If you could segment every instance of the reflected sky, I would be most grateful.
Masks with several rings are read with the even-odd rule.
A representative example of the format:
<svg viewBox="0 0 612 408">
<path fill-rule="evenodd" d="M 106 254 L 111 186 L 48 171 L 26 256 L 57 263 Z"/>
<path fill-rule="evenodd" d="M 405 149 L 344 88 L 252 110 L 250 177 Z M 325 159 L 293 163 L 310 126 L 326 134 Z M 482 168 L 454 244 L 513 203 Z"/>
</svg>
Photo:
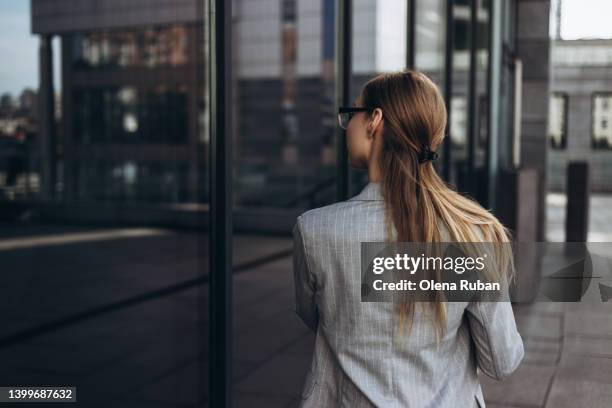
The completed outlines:
<svg viewBox="0 0 612 408">
<path fill-rule="evenodd" d="M 612 2 L 608 0 L 562 0 L 561 33 L 562 39 L 568 40 L 584 38 L 612 38 L 612 25 L 610 25 L 610 16 L 612 13 Z M 551 20 L 551 33 L 554 34 L 556 21 L 553 13 Z M 560 0 L 552 0 L 551 9 L 556 10 L 555 6 Z"/>
<path fill-rule="evenodd" d="M 30 13 L 30 0 L 6 0 L 0 2 L 0 54 L 2 61 L 0 65 L 0 94 L 9 93 L 17 97 L 25 87 L 34 88 L 38 87 L 38 37 L 31 34 Z M 54 39 L 54 66 L 59 67 L 60 48 L 58 39 Z M 59 69 L 55 69 L 55 88 L 59 90 Z"/>
</svg>

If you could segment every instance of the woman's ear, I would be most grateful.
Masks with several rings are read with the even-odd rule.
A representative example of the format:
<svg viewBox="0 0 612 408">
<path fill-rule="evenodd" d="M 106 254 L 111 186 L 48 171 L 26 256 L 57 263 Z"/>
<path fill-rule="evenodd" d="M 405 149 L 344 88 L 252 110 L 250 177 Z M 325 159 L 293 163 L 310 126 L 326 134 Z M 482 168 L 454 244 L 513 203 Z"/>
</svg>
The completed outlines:
<svg viewBox="0 0 612 408">
<path fill-rule="evenodd" d="M 368 132 L 369 134 L 373 134 L 379 127 L 383 120 L 382 110 L 379 108 L 375 108 L 371 116 L 371 118 L 368 125 Z"/>
</svg>

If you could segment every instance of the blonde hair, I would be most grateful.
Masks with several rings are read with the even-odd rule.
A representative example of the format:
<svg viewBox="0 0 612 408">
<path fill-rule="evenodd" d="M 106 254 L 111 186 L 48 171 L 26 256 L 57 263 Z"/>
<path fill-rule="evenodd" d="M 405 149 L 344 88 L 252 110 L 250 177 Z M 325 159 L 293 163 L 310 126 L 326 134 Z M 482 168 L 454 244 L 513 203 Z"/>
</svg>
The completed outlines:
<svg viewBox="0 0 612 408">
<path fill-rule="evenodd" d="M 384 119 L 382 149 L 379 165 L 382 173 L 381 192 L 384 198 L 388 241 L 391 240 L 391 224 L 395 226 L 398 242 L 440 242 L 443 238 L 442 227 L 448 232 L 448 240 L 455 242 L 478 242 L 493 243 L 510 242 L 510 234 L 495 216 L 473 200 L 458 193 L 448 186 L 438 175 L 432 161 L 421 163 L 419 159 L 424 147 L 435 151 L 440 147 L 445 136 L 447 113 L 444 100 L 438 88 L 425 74 L 412 70 L 381 74 L 368 81 L 361 91 L 361 101 L 364 106 L 381 108 Z M 495 278 L 506 282 L 512 279 L 512 255 L 509 245 L 496 246 L 498 267 L 487 272 L 497 274 Z M 434 302 L 429 303 L 436 325 L 438 337 L 445 332 L 447 316 L 441 292 L 437 292 Z M 411 327 L 415 308 L 414 302 L 407 301 L 398 303 L 400 328 L 408 319 Z"/>
</svg>

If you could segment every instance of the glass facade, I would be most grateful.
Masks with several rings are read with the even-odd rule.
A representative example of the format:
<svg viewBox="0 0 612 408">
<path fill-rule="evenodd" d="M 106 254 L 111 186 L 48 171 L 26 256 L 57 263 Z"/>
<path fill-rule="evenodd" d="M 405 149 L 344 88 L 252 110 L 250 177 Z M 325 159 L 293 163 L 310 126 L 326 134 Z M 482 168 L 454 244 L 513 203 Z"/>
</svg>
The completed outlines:
<svg viewBox="0 0 612 408">
<path fill-rule="evenodd" d="M 415 0 L 415 45 L 415 68 L 425 73 L 442 89 L 444 89 L 445 70 L 446 28 L 446 12 L 447 2 L 442 0 L 436 0 L 432 1 L 424 0 Z"/>
<path fill-rule="evenodd" d="M 113 169 L 128 163 L 139 163 L 137 167 L 163 168 L 163 175 L 176 170 L 174 177 L 163 176 L 180 184 L 176 194 L 139 194 L 132 197 L 157 197 L 158 202 L 205 203 L 208 189 L 195 181 L 206 173 L 207 137 L 204 83 L 207 73 L 203 55 L 205 32 L 199 22 L 179 23 L 167 19 L 164 23 L 112 26 L 62 31 L 62 90 L 64 97 L 58 107 L 64 111 L 57 139 L 61 154 L 56 155 L 57 174 L 64 178 L 55 182 L 58 198 L 69 201 L 85 199 L 90 191 L 112 191 L 116 188 L 85 188 L 90 174 L 100 173 L 87 165 Z M 281 208 L 296 211 L 335 202 L 337 195 L 338 146 L 343 135 L 336 126 L 337 91 L 341 81 L 337 70 L 338 2 L 333 0 L 308 1 L 284 0 L 275 2 L 237 2 L 233 26 L 233 89 L 235 206 L 243 208 Z M 438 168 L 460 190 L 481 199 L 487 194 L 469 183 L 485 168 L 488 142 L 488 97 L 489 1 L 479 0 L 453 2 L 450 14 L 445 1 L 357 1 L 351 3 L 349 100 L 354 101 L 365 81 L 379 73 L 413 67 L 427 73 L 446 95 L 449 106 L 449 151 L 445 147 Z M 364 171 L 350 170 L 351 192 L 358 191 L 367 180 Z M 146 180 L 148 171 L 140 171 L 134 182 L 139 192 L 157 184 Z M 102 200 L 109 201 L 121 196 L 113 193 Z M 96 192 L 95 201 L 104 197 Z"/>
<path fill-rule="evenodd" d="M 236 205 L 243 207 L 268 207 L 300 209 L 332 203 L 335 199 L 336 137 L 337 133 L 334 106 L 335 75 L 334 70 L 335 6 L 333 1 L 303 2 L 286 0 L 275 3 L 243 3 L 241 18 L 234 23 L 236 36 L 234 43 L 237 63 L 236 70 L 236 94 L 234 115 L 236 148 L 234 157 Z"/>
<path fill-rule="evenodd" d="M 453 44 L 448 52 L 452 52 L 452 77 L 450 104 L 450 125 L 449 134 L 451 142 L 448 176 L 450 182 L 456 186 L 458 190 L 468 194 L 483 202 L 488 192 L 482 189 L 487 183 L 473 182 L 478 179 L 486 179 L 486 160 L 488 141 L 488 77 L 489 63 L 488 59 L 489 45 L 489 3 L 485 1 L 454 2 L 452 14 Z"/>
<path fill-rule="evenodd" d="M 206 201 L 208 192 L 205 184 L 197 181 L 207 174 L 206 155 L 204 85 L 203 26 L 195 24 L 179 24 L 174 23 L 123 29 L 106 29 L 66 34 L 62 36 L 62 84 L 64 95 L 62 106 L 65 113 L 62 123 L 63 133 L 59 139 L 63 152 L 57 163 L 63 169 L 60 196 L 69 201 L 184 203 L 201 203 Z"/>
<path fill-rule="evenodd" d="M 363 86 L 370 78 L 387 71 L 397 71 L 407 68 L 410 51 L 409 32 L 408 28 L 409 14 L 408 2 L 400 0 L 380 1 L 373 2 L 361 0 L 353 2 L 351 15 L 352 21 L 352 32 L 346 34 L 350 39 L 352 54 L 349 92 L 350 98 L 349 107 L 359 95 Z M 349 179 L 352 193 L 358 193 L 367 182 L 367 171 L 351 169 Z M 337 137 L 345 137 L 342 133 Z"/>
<path fill-rule="evenodd" d="M 0 263 L 3 273 L 0 283 L 0 385 L 34 385 L 69 384 L 77 387 L 82 406 L 224 406 L 219 401 L 233 399 L 233 406 L 292 406 L 299 402 L 315 339 L 295 314 L 290 233 L 298 214 L 357 194 L 368 180 L 366 171 L 347 168 L 344 133 L 335 120 L 338 106 L 352 103 L 366 81 L 378 74 L 412 67 L 430 76 L 444 94 L 449 115 L 447 138 L 435 165 L 447 183 L 491 209 L 523 241 L 544 239 L 545 203 L 551 204 L 555 232 L 564 229 L 562 213 L 571 195 L 546 197 L 545 184 L 554 179 L 556 192 L 566 188 L 568 161 L 590 162 L 592 188 L 611 192 L 612 94 L 607 87 L 612 49 L 610 40 L 555 40 L 556 79 L 561 85 L 549 96 L 548 23 L 549 1 L 483 0 L 138 0 L 32 0 L 28 2 L 1 2 L 0 12 L 12 21 L 0 48 L 6 66 L 22 47 L 39 60 L 28 87 L 13 97 L 9 77 L 0 74 Z M 585 317 L 579 310 L 539 314 L 545 324 L 521 324 L 518 329 L 557 346 L 586 333 L 597 340 L 611 337 L 608 323 L 572 331 L 568 325 Z M 505 397 L 490 405 L 552 406 L 567 384 L 555 375 L 538 389 L 538 380 L 521 392 L 484 392 Z M 610 238 L 605 210 L 609 202 L 599 196 L 593 200 L 597 240 Z M 13 41 L 16 5 L 31 5 L 21 16 L 35 43 Z M 595 380 L 582 388 L 608 396 Z M 545 395 L 550 401 L 529 401 L 531 394 Z M 556 362 L 564 362 L 570 347 L 555 347 L 564 353 Z"/>
<path fill-rule="evenodd" d="M 367 80 L 380 73 L 414 67 L 430 76 L 446 97 L 450 116 L 448 145 L 437 164 L 459 190 L 482 200 L 486 193 L 477 188 L 488 185 L 486 172 L 489 135 L 490 1 L 357 0 L 347 3 L 340 0 L 233 0 L 232 17 L 213 26 L 208 2 L 154 2 L 159 8 L 136 11 L 121 0 L 68 2 L 33 0 L 33 28 L 41 40 L 41 55 L 59 56 L 61 84 L 53 82 L 53 67 L 47 56 L 41 60 L 41 103 L 47 115 L 40 120 L 40 190 L 37 203 L 20 202 L 16 220 L 41 220 L 53 226 L 19 226 L 29 238 L 46 230 L 51 237 L 21 243 L 24 253 L 0 252 L 6 264 L 24 269 L 26 278 L 55 288 L 54 293 L 34 288 L 32 294 L 7 316 L 6 337 L 20 332 L 26 322 L 64 347 L 74 336 L 82 339 L 83 354 L 68 355 L 74 363 L 64 382 L 77 384 L 85 402 L 177 406 L 205 405 L 209 398 L 209 373 L 218 374 L 218 360 L 209 354 L 220 337 L 230 336 L 231 393 L 237 407 L 252 405 L 267 381 L 284 406 L 295 400 L 295 389 L 278 389 L 279 352 L 288 351 L 297 371 L 302 372 L 304 350 L 310 351 L 312 343 L 293 312 L 289 233 L 298 213 L 335 202 L 344 186 L 352 197 L 368 182 L 365 170 L 348 170 L 342 149 L 344 134 L 337 126 L 336 114 L 345 82 L 350 105 Z M 230 309 L 213 316 L 214 323 L 234 319 L 226 333 L 210 332 L 209 305 L 218 305 L 220 279 L 230 279 L 232 294 Z M 219 185 L 219 164 L 230 154 L 214 148 L 222 137 L 231 147 L 231 185 Z M 231 31 L 230 62 L 215 66 L 219 36 Z M 230 93 L 228 122 L 218 123 L 219 88 Z M 110 384 L 120 375 L 126 387 L 109 396 L 97 384 Z M 224 192 L 224 187 L 232 190 L 223 209 L 211 200 L 211 191 Z M 19 277 L 5 286 L 14 291 L 24 287 Z M 61 325 L 56 338 L 45 329 L 51 323 Z M 53 37 L 61 39 L 60 49 L 50 46 Z M 11 378 L 11 368 L 0 371 L 1 378 Z M 346 52 L 348 59 L 345 72 L 339 68 Z M 51 357 L 35 362 L 52 367 Z M 44 277 L 38 273 L 42 266 L 49 269 Z M 35 377 L 24 374 L 24 384 Z M 229 122 L 232 132 L 223 132 Z"/>
<path fill-rule="evenodd" d="M 134 3 L 114 0 L 69 2 L 32 0 L 30 13 L 15 16 L 31 22 L 36 46 L 26 52 L 39 57 L 33 84 L 39 88 L 33 96 L 25 92 L 22 106 L 14 112 L 32 115 L 23 125 L 23 142 L 19 142 L 19 168 L 10 174 L 11 194 L 4 194 L 3 157 L 10 150 L 0 146 L 0 264 L 4 272 L 0 285 L 0 317 L 4 323 L 0 333 L 0 384 L 39 386 L 65 384 L 78 388 L 78 406 L 195 405 L 208 399 L 208 371 L 209 219 L 209 127 L 207 92 L 210 56 L 205 46 L 205 27 L 209 27 L 204 10 L 177 7 L 177 2 Z M 14 53 L 13 45 L 0 44 L 4 56 Z M 182 381 L 169 374 L 182 371 Z M 0 78 L 0 87 L 8 84 Z"/>
</svg>

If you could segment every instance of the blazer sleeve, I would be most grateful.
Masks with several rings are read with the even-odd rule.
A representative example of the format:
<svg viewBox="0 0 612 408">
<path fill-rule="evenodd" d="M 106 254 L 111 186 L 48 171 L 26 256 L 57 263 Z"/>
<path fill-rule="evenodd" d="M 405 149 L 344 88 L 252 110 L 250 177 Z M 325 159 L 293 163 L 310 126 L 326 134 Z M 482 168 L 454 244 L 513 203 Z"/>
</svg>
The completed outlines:
<svg viewBox="0 0 612 408">
<path fill-rule="evenodd" d="M 309 328 L 316 333 L 318 326 L 319 315 L 315 300 L 316 294 L 316 280 L 310 269 L 305 248 L 300 217 L 298 217 L 297 221 L 292 231 L 293 235 L 293 265 L 295 296 L 295 311 Z"/>
<path fill-rule="evenodd" d="M 471 335 L 475 345 L 475 351 L 478 367 L 488 376 L 498 381 L 505 380 L 518 366 L 524 356 L 523 341 L 517 329 L 511 303 L 507 302 L 470 302 L 466 310 L 467 319 L 469 324 Z"/>
</svg>

